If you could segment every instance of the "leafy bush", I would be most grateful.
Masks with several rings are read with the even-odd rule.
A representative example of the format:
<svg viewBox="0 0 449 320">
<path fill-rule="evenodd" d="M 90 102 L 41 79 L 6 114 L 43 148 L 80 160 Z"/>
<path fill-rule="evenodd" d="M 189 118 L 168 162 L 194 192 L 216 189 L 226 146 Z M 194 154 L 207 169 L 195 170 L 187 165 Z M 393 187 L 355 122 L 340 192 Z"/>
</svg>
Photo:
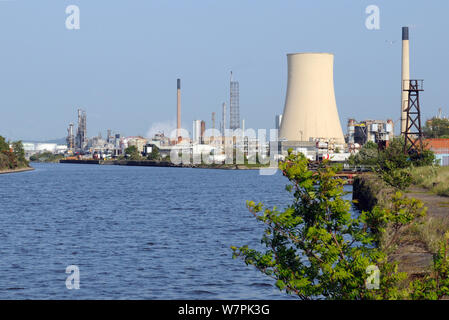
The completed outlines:
<svg viewBox="0 0 449 320">
<path fill-rule="evenodd" d="M 29 165 L 27 160 L 25 158 L 25 154 L 22 143 L 21 141 L 12 142 L 12 148 L 10 148 L 10 144 L 5 141 L 4 137 L 0 136 L 0 170 L 8 170 L 25 167 Z"/>
<path fill-rule="evenodd" d="M 59 162 L 59 160 L 64 158 L 64 155 L 60 154 L 54 154 L 50 152 L 42 152 L 44 153 L 35 154 L 30 157 L 30 161 L 35 162 Z"/>
<path fill-rule="evenodd" d="M 333 168 L 324 163 L 314 173 L 308 169 L 308 160 L 301 154 L 295 155 L 290 152 L 285 161 L 278 166 L 290 182 L 286 189 L 294 195 L 293 203 L 283 211 L 263 207 L 262 203 L 247 202 L 248 208 L 258 220 L 264 223 L 266 227 L 262 242 L 267 248 L 263 253 L 245 246 L 232 248 L 234 258 L 241 257 L 247 265 L 251 265 L 260 271 L 276 280 L 276 286 L 287 293 L 296 295 L 301 299 L 399 299 L 408 297 L 408 291 L 400 287 L 401 282 L 408 276 L 397 271 L 397 264 L 388 262 L 386 251 L 376 247 L 377 236 L 375 232 L 384 232 L 385 224 L 394 223 L 398 231 L 425 213 L 419 201 L 405 198 L 399 193 L 393 198 L 394 206 L 388 211 L 379 207 L 354 219 L 350 214 L 351 202 L 343 199 L 343 181 L 334 177 L 339 168 Z M 378 269 L 380 273 L 379 289 L 370 289 L 367 272 Z M 390 245 L 391 248 L 397 245 L 397 236 Z"/>
<path fill-rule="evenodd" d="M 139 152 L 137 147 L 133 145 L 131 146 L 130 146 L 125 149 L 125 153 L 130 160 L 141 160 L 141 157 L 140 152 Z"/>
<path fill-rule="evenodd" d="M 160 160 L 161 158 L 160 152 L 158 147 L 154 145 L 152 147 L 152 152 L 148 155 L 147 159 L 150 160 Z"/>
<path fill-rule="evenodd" d="M 348 162 L 351 165 L 363 165 L 374 166 L 376 165 L 378 160 L 379 154 L 378 146 L 373 142 L 369 141 L 369 142 L 365 144 L 357 154 L 353 154 L 349 157 Z"/>
<path fill-rule="evenodd" d="M 373 166 L 378 175 L 389 185 L 400 190 L 404 190 L 408 188 L 412 182 L 411 171 L 414 167 L 428 166 L 433 164 L 435 160 L 435 156 L 433 152 L 429 150 L 424 150 L 420 153 L 415 152 L 408 155 L 404 153 L 404 141 L 403 137 L 395 137 L 390 143 L 388 147 L 383 150 L 379 151 L 376 144 L 369 142 L 355 155 L 351 155 L 350 159 L 348 160 L 349 164 L 356 165 L 366 165 Z"/>
</svg>

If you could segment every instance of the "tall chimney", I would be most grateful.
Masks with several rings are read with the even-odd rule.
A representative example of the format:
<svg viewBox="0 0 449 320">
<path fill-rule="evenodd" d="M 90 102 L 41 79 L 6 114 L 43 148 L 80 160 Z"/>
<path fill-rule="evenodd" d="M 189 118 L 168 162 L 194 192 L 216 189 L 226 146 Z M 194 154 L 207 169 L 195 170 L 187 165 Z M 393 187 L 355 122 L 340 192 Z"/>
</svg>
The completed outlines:
<svg viewBox="0 0 449 320">
<path fill-rule="evenodd" d="M 403 27 L 402 30 L 402 70 L 401 81 L 402 79 L 401 88 L 401 135 L 406 131 L 406 121 L 407 115 L 406 110 L 408 106 L 408 93 L 403 89 L 408 89 L 408 84 L 409 86 L 408 80 L 410 80 L 410 64 L 409 41 L 409 27 Z"/>
<path fill-rule="evenodd" d="M 179 143 L 182 139 L 180 130 L 181 128 L 181 79 L 177 79 L 177 139 Z"/>
<path fill-rule="evenodd" d="M 226 125 L 227 127 L 226 120 L 227 116 L 226 111 L 226 103 L 223 103 L 222 106 L 222 135 L 225 136 L 225 130 L 227 129 Z"/>
</svg>

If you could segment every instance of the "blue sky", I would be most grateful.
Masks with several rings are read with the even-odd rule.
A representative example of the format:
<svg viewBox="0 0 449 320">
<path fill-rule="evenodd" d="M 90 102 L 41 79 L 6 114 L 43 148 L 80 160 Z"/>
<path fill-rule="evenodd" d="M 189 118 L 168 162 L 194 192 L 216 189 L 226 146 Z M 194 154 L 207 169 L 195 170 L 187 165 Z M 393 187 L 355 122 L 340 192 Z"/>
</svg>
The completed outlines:
<svg viewBox="0 0 449 320">
<path fill-rule="evenodd" d="M 425 91 L 422 96 L 423 118 L 433 116 L 441 106 L 444 114 L 449 115 L 449 36 L 449 0 L 416 1 L 406 0 L 385 1 L 323 0 L 310 1 L 290 0 L 269 1 L 263 0 L 193 0 L 177 1 L 155 0 L 39 0 L 0 1 L 0 134 L 12 139 L 41 140 L 64 137 L 69 122 L 75 122 L 77 106 L 87 110 L 89 136 L 111 129 L 126 135 L 146 135 L 151 128 L 164 127 L 176 120 L 176 78 L 182 78 L 183 98 L 183 126 L 190 130 L 194 119 L 204 119 L 210 127 L 211 112 L 216 111 L 217 127 L 221 117 L 221 102 L 228 101 L 229 75 L 231 69 L 240 84 L 241 118 L 245 118 L 247 128 L 273 128 L 275 115 L 283 111 L 287 75 L 286 54 L 294 52 L 330 52 L 335 54 L 335 89 L 340 118 L 344 129 L 349 116 L 360 120 L 368 118 L 399 118 L 400 88 L 401 26 L 410 25 L 411 51 L 411 78 L 425 79 Z M 66 7 L 72 4 L 80 6 L 81 30 L 66 30 Z M 380 7 L 380 30 L 368 30 L 365 26 L 365 8 L 372 4 Z"/>
</svg>

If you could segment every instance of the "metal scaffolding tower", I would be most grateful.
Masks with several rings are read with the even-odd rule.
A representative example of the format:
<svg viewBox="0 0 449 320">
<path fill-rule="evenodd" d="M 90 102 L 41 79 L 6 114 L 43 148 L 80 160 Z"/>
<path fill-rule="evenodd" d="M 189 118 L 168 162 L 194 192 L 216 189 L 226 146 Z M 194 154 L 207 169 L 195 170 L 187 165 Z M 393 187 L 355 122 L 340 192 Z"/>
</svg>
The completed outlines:
<svg viewBox="0 0 449 320">
<path fill-rule="evenodd" d="M 68 149 L 71 150 L 73 150 L 75 143 L 75 139 L 74 132 L 73 127 L 74 129 L 74 124 L 72 123 L 70 123 L 68 128 L 67 130 L 68 134 L 66 140 Z"/>
<path fill-rule="evenodd" d="M 423 136 L 421 124 L 420 109 L 420 105 L 419 92 L 423 91 L 423 80 L 404 80 L 404 91 L 408 91 L 408 105 L 406 110 L 406 125 L 405 130 L 406 131 L 402 132 L 405 138 L 404 145 L 404 154 L 420 153 L 422 152 L 423 146 L 422 138 Z"/>
<path fill-rule="evenodd" d="M 232 77 L 232 73 L 231 71 L 230 92 L 230 129 L 234 130 L 240 128 L 240 122 L 239 101 L 239 82 L 237 81 L 233 81 Z"/>
<path fill-rule="evenodd" d="M 88 142 L 87 133 L 87 116 L 85 111 L 80 109 L 78 109 L 78 125 L 75 143 L 77 149 L 84 150 L 86 147 Z"/>
</svg>

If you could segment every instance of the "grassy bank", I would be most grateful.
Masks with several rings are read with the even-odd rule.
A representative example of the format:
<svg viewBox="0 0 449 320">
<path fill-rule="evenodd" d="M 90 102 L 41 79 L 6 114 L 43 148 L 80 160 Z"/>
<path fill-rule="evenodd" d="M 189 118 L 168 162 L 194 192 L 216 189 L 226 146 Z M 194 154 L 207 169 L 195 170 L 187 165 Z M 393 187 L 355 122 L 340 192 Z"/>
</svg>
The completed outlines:
<svg viewBox="0 0 449 320">
<path fill-rule="evenodd" d="M 434 194 L 441 196 L 449 197 L 449 167 L 442 167 L 428 166 L 426 167 L 422 167 L 412 168 L 411 173 L 412 177 L 414 186 L 423 188 L 429 191 Z"/>
<path fill-rule="evenodd" d="M 415 182 L 404 193 L 409 198 L 414 198 L 422 201 L 427 210 L 426 216 L 421 218 L 415 223 L 402 230 L 400 234 L 399 245 L 396 251 L 392 254 L 391 259 L 398 261 L 401 270 L 405 270 L 413 275 L 419 275 L 428 272 L 432 262 L 432 257 L 437 251 L 439 243 L 442 239 L 445 232 L 449 230 L 449 199 L 443 197 L 444 185 L 448 186 L 449 168 L 422 167 L 410 169 Z M 391 198 L 395 190 L 375 174 L 364 174 L 355 178 L 353 195 L 357 207 L 361 210 L 370 211 L 376 204 L 386 209 L 391 208 Z M 383 246 L 391 240 L 391 225 L 380 241 L 380 246 Z"/>
</svg>

